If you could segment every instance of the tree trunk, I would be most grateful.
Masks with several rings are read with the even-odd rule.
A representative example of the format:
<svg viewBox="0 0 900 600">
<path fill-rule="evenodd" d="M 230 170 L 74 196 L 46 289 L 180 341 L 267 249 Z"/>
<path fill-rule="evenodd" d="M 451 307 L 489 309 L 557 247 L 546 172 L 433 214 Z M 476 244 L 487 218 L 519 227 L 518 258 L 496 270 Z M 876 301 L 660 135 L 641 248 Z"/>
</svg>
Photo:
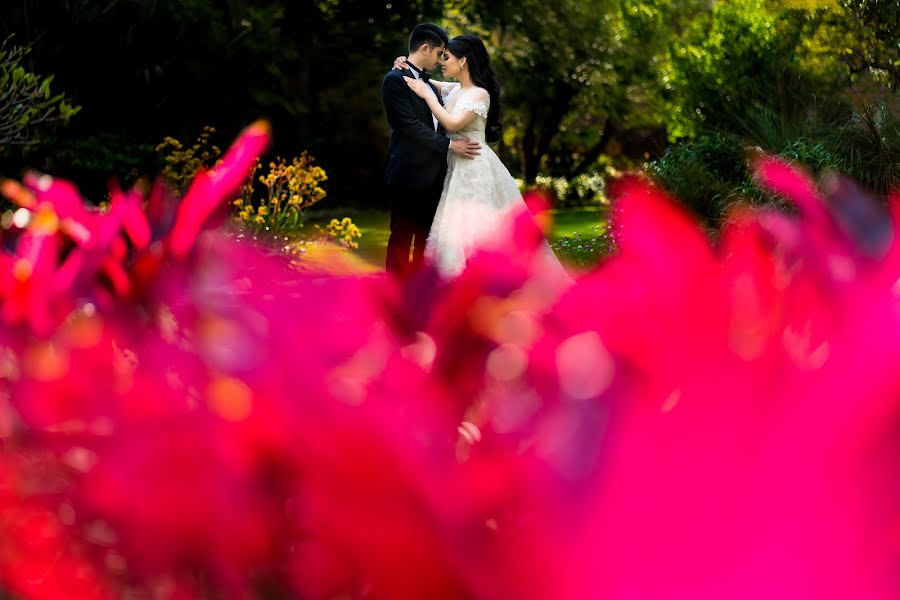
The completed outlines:
<svg viewBox="0 0 900 600">
<path fill-rule="evenodd" d="M 533 113 L 528 115 L 527 123 L 522 138 L 519 151 L 521 175 L 527 187 L 533 185 L 537 174 L 533 159 L 533 152 L 535 133 L 535 118 Z"/>
<path fill-rule="evenodd" d="M 523 156 L 523 178 L 527 188 L 534 185 L 539 171 L 541 155 L 535 151 L 526 151 Z"/>
<path fill-rule="evenodd" d="M 566 86 L 559 86 L 548 110 L 542 112 L 539 117 L 533 112 L 529 115 L 528 126 L 523 136 L 521 145 L 522 151 L 522 175 L 527 185 L 532 185 L 536 180 L 542 159 L 548 154 L 553 139 L 559 131 L 562 121 L 570 109 L 571 103 L 577 92 L 574 88 Z"/>
</svg>

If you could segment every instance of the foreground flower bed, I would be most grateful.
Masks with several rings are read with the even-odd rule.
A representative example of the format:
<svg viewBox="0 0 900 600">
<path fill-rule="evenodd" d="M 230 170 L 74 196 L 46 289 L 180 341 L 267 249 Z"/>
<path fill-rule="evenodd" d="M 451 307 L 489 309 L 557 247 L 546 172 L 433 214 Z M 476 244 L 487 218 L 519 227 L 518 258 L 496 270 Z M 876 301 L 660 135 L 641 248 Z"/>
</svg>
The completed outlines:
<svg viewBox="0 0 900 600">
<path fill-rule="evenodd" d="M 268 129 L 258 123 L 247 130 L 215 170 L 200 175 L 176 207 L 161 187 L 113 194 L 109 214 L 88 213 L 70 184 L 42 177 L 4 183 L 3 192 L 27 209 L 28 223 L 6 230 L 7 251 L 0 257 L 3 398 L 0 404 L 0 585 L 24 598 L 155 597 L 451 598 L 720 597 L 880 597 L 896 595 L 900 365 L 900 252 L 896 200 L 885 210 L 839 179 L 822 195 L 805 176 L 774 160 L 759 163 L 759 181 L 797 204 L 797 216 L 755 211 L 734 215 L 716 247 L 674 203 L 645 181 L 623 180 L 613 192 L 616 255 L 570 286 L 551 279 L 540 263 L 542 235 L 529 214 L 519 215 L 456 281 L 444 282 L 428 271 L 401 285 L 382 276 L 332 275 L 325 268 L 298 273 L 286 259 L 211 230 L 267 143 Z"/>
</svg>

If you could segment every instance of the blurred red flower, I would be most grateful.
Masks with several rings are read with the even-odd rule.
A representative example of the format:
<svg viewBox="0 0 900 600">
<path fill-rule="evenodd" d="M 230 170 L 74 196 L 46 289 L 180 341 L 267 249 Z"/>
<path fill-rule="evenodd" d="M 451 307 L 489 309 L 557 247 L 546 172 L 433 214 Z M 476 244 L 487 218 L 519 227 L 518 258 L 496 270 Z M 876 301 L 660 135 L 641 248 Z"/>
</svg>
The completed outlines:
<svg viewBox="0 0 900 600">
<path fill-rule="evenodd" d="M 898 203 L 879 204 L 839 177 L 817 184 L 793 166 L 764 158 L 757 167 L 760 185 L 795 202 L 796 215 L 749 208 L 734 213 L 715 244 L 678 205 L 650 182 L 628 177 L 615 187 L 615 254 L 569 286 L 542 261 L 541 201 L 535 197 L 456 279 L 444 281 L 428 268 L 402 284 L 385 277 L 296 271 L 287 261 L 211 227 L 268 143 L 267 124 L 246 129 L 217 169 L 200 175 L 178 206 L 167 197 L 164 185 L 113 193 L 109 212 L 89 212 L 71 184 L 43 177 L 3 183 L 2 189 L 30 218 L 7 232 L 16 242 L 0 258 L 0 371 L 4 394 L 0 399 L 0 586 L 21 598 L 105 596 L 455 598 L 894 596 L 898 589 L 898 418 L 900 346 Z"/>
</svg>

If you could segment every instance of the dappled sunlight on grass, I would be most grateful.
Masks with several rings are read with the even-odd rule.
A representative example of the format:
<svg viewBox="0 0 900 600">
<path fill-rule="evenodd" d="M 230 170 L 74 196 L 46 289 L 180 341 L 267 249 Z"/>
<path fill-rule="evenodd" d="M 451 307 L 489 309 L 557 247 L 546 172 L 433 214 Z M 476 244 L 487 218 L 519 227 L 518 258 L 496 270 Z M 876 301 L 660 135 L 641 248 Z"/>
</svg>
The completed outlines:
<svg viewBox="0 0 900 600">
<path fill-rule="evenodd" d="M 363 262 L 380 270 L 384 266 L 386 246 L 390 233 L 390 216 L 388 211 L 372 209 L 345 209 L 339 208 L 321 209 L 306 212 L 308 225 L 320 224 L 324 225 L 333 218 L 350 217 L 359 228 L 362 234 L 358 250 L 353 253 Z M 607 220 L 604 207 L 582 207 L 580 208 L 550 210 L 554 220 L 552 231 L 548 241 L 553 244 L 566 237 L 573 237 L 577 234 L 582 238 L 589 238 L 596 235 L 598 225 L 605 229 Z M 566 262 L 568 257 L 560 255 L 560 259 Z M 306 227 L 306 231 L 314 231 L 313 227 Z"/>
<path fill-rule="evenodd" d="M 550 211 L 554 218 L 553 228 L 549 242 L 554 242 L 566 236 L 571 236 L 577 233 L 583 236 L 592 235 L 598 225 L 606 227 L 607 219 L 605 207 L 579 207 L 581 208 L 561 209 Z"/>
<path fill-rule="evenodd" d="M 376 274 L 384 269 L 354 252 L 349 252 L 333 242 L 302 244 L 294 253 L 294 259 L 292 263 L 297 269 L 303 272 L 315 272 L 320 271 L 332 274 Z"/>
</svg>

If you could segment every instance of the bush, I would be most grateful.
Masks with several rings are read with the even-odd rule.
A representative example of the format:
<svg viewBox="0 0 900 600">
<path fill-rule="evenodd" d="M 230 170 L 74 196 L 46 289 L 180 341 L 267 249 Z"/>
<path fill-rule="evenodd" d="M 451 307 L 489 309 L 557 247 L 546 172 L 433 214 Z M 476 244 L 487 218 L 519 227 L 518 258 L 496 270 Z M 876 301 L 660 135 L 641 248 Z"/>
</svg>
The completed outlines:
<svg viewBox="0 0 900 600">
<path fill-rule="evenodd" d="M 708 17 L 696 19 L 671 49 L 671 69 L 667 76 L 672 85 L 674 111 L 669 117 L 670 134 L 694 136 L 705 129 L 725 128 L 731 131 L 740 131 L 742 122 L 750 111 L 771 108 L 779 114 L 790 114 L 802 101 L 820 90 L 829 89 L 831 62 L 821 63 L 808 60 L 810 51 L 804 43 L 818 28 L 818 21 L 803 10 L 778 8 L 762 0 L 736 0 L 714 3 Z"/>
<path fill-rule="evenodd" d="M 325 198 L 326 192 L 320 185 L 328 179 L 326 172 L 314 162 L 314 158 L 304 151 L 300 156 L 288 160 L 278 157 L 268 164 L 268 170 L 257 177 L 263 164 L 257 159 L 246 184 L 241 188 L 241 195 L 231 203 L 235 210 L 234 220 L 255 234 L 262 233 L 296 236 L 303 224 L 303 211 Z M 155 148 L 165 161 L 163 173 L 171 189 L 179 195 L 184 193 L 200 170 L 212 168 L 218 161 L 222 151 L 211 141 L 217 130 L 210 126 L 205 126 L 193 145 L 187 146 L 174 137 L 167 137 Z M 339 240 L 344 247 L 356 247 L 354 239 L 360 233 L 344 226 L 338 220 L 338 228 L 333 235 L 330 227 L 327 235 Z"/>
<path fill-rule="evenodd" d="M 697 214 L 711 223 L 717 223 L 728 206 L 735 201 L 739 190 L 745 190 L 750 181 L 750 176 L 746 166 L 745 151 L 739 139 L 734 135 L 723 133 L 702 134 L 694 140 L 670 147 L 660 158 L 647 165 L 647 171 L 662 184 L 664 188 Z"/>
<path fill-rule="evenodd" d="M 829 129 L 824 139 L 833 153 L 839 154 L 845 172 L 882 195 L 886 195 L 892 190 L 900 188 L 900 118 L 886 103 L 865 104 L 836 126 Z"/>
<path fill-rule="evenodd" d="M 535 187 L 550 193 L 554 199 L 554 206 L 558 208 L 569 208 L 602 205 L 608 204 L 608 199 L 606 195 L 606 174 L 600 173 L 583 173 L 571 179 L 563 177 L 554 177 L 547 175 L 537 175 L 535 182 Z M 524 192 L 524 181 L 517 179 L 520 191 Z"/>
<path fill-rule="evenodd" d="M 328 179 L 325 170 L 314 164 L 314 159 L 304 151 L 299 157 L 295 157 L 289 162 L 279 157 L 269 164 L 269 171 L 257 179 L 264 189 L 264 195 L 257 200 L 255 194 L 254 176 L 262 164 L 258 162 L 247 185 L 242 188 L 242 196 L 233 202 L 238 211 L 235 220 L 257 232 L 263 231 L 277 234 L 296 233 L 303 223 L 303 211 L 325 198 L 326 192 L 320 185 Z"/>
<path fill-rule="evenodd" d="M 81 107 L 72 105 L 65 101 L 64 94 L 52 94 L 50 88 L 53 76 L 44 77 L 27 71 L 22 64 L 24 57 L 30 52 L 30 48 L 10 45 L 11 36 L 0 42 L 0 155 L 8 153 L 9 145 L 35 143 L 35 128 L 58 122 L 66 122 L 80 111 Z"/>
<path fill-rule="evenodd" d="M 175 192 L 183 194 L 199 170 L 211 168 L 222 152 L 218 147 L 210 142 L 211 138 L 216 132 L 215 127 L 205 126 L 193 145 L 187 148 L 178 140 L 172 137 L 167 137 L 156 147 L 156 151 L 164 156 L 166 165 L 162 173 Z"/>
<path fill-rule="evenodd" d="M 345 217 L 340 220 L 335 218 L 331 220 L 325 229 L 325 232 L 329 238 L 339 243 L 341 247 L 348 250 L 353 249 L 358 249 L 359 245 L 356 240 L 362 236 L 358 226 L 353 223 L 350 217 Z"/>
<path fill-rule="evenodd" d="M 844 172 L 882 196 L 900 185 L 900 127 L 897 120 L 895 18 L 896 10 L 877 3 L 843 1 L 839 3 L 797 3 L 736 0 L 714 3 L 707 17 L 695 20 L 672 46 L 666 77 L 671 83 L 669 135 L 689 138 L 649 165 L 648 170 L 671 192 L 711 224 L 718 225 L 727 207 L 740 198 L 753 202 L 774 202 L 754 185 L 748 170 L 748 156 L 764 151 L 801 164 L 818 177 L 829 169 Z"/>
<path fill-rule="evenodd" d="M 853 101 L 837 97 L 824 101 L 807 103 L 793 114 L 781 113 L 772 109 L 752 110 L 742 119 L 740 135 L 746 139 L 748 144 L 757 145 L 767 152 L 780 155 L 787 159 L 799 162 L 817 174 L 827 169 L 835 169 L 847 173 L 883 196 L 900 183 L 900 126 L 897 116 L 898 107 L 891 108 L 886 101 Z"/>
<path fill-rule="evenodd" d="M 669 148 L 663 156 L 647 165 L 647 171 L 670 192 L 711 224 L 718 225 L 729 205 L 738 200 L 781 204 L 777 200 L 759 190 L 754 184 L 750 175 L 748 159 L 752 153 L 763 151 L 802 165 L 817 177 L 831 170 L 847 173 L 878 194 L 885 196 L 893 189 L 900 187 L 900 121 L 885 105 L 867 105 L 855 110 L 846 105 L 834 103 L 828 106 L 807 111 L 802 117 L 794 119 L 768 111 L 755 111 L 744 120 L 748 136 L 719 132 L 703 133 L 696 138 Z"/>
</svg>

